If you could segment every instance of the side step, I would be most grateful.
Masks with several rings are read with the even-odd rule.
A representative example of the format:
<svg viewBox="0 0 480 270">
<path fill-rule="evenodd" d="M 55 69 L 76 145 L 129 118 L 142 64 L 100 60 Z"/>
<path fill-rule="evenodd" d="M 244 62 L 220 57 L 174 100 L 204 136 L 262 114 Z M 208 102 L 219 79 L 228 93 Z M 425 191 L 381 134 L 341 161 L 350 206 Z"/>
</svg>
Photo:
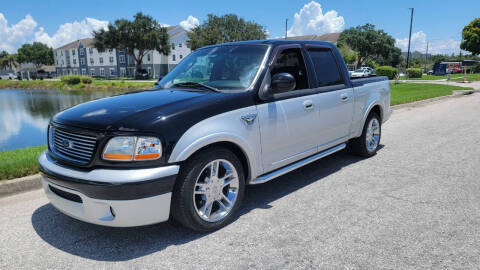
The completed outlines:
<svg viewBox="0 0 480 270">
<path fill-rule="evenodd" d="M 338 145 L 318 153 L 314 155 L 296 162 L 281 168 L 277 170 L 261 176 L 255 179 L 250 181 L 250 184 L 259 184 L 264 183 L 294 170 L 322 158 L 341 150 L 345 148 L 347 144 L 343 143 L 343 144 Z"/>
</svg>

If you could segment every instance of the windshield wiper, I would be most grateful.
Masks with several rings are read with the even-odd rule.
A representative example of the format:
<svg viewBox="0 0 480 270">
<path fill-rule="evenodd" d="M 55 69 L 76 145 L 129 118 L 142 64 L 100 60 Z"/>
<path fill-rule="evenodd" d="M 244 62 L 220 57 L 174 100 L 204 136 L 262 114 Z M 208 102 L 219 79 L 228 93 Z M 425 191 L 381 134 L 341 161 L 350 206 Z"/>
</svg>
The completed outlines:
<svg viewBox="0 0 480 270">
<path fill-rule="evenodd" d="M 181 86 L 190 87 L 202 87 L 208 89 L 212 91 L 218 92 L 222 92 L 220 90 L 216 88 L 202 83 L 190 81 L 186 81 L 188 82 L 184 82 L 173 84 L 173 86 L 178 86 L 183 87 Z"/>
</svg>

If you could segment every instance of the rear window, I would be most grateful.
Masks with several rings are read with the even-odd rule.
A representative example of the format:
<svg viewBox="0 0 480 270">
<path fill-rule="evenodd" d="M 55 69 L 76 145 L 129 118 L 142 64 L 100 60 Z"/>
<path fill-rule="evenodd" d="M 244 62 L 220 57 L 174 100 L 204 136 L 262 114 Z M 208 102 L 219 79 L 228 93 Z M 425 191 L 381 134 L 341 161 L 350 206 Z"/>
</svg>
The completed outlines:
<svg viewBox="0 0 480 270">
<path fill-rule="evenodd" d="M 318 87 L 335 85 L 344 83 L 333 54 L 331 50 L 325 49 L 327 50 L 317 50 L 313 49 L 308 51 L 313 63 L 318 83 Z"/>
</svg>

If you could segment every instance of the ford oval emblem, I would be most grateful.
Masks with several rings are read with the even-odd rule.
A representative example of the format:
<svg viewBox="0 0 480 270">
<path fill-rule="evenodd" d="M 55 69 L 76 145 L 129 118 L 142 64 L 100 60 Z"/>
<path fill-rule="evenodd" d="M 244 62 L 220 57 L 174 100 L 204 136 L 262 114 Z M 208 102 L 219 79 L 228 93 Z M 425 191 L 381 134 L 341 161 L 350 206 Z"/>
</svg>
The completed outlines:
<svg viewBox="0 0 480 270">
<path fill-rule="evenodd" d="M 64 139 L 62 142 L 62 146 L 66 148 L 73 149 L 73 142 L 67 139 Z"/>
</svg>

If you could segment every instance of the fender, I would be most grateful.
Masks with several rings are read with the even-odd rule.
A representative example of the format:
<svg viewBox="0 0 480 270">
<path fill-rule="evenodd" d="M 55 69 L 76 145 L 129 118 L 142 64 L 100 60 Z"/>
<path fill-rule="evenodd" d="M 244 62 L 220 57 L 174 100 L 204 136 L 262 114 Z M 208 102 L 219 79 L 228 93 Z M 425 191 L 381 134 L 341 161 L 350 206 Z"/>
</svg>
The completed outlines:
<svg viewBox="0 0 480 270">
<path fill-rule="evenodd" d="M 361 136 L 363 129 L 365 123 L 367 118 L 373 107 L 378 105 L 380 108 L 380 118 L 384 119 L 383 118 L 383 105 L 381 102 L 379 95 L 372 95 L 369 99 L 368 104 L 370 104 L 364 108 L 366 108 L 362 113 L 362 120 L 357 127 L 355 134 L 355 138 Z"/>
<path fill-rule="evenodd" d="M 257 115 L 256 105 L 231 111 L 205 119 L 191 127 L 183 134 L 174 148 L 168 162 L 173 163 L 184 161 L 196 152 L 204 147 L 215 143 L 224 142 L 229 142 L 234 144 L 240 148 L 246 157 L 249 170 L 248 174 L 252 180 L 259 175 L 261 175 L 263 171 L 261 163 L 261 153 L 260 137 L 258 120 L 253 120 L 253 122 L 248 124 L 242 119 L 242 116 L 249 115 Z"/>
</svg>

